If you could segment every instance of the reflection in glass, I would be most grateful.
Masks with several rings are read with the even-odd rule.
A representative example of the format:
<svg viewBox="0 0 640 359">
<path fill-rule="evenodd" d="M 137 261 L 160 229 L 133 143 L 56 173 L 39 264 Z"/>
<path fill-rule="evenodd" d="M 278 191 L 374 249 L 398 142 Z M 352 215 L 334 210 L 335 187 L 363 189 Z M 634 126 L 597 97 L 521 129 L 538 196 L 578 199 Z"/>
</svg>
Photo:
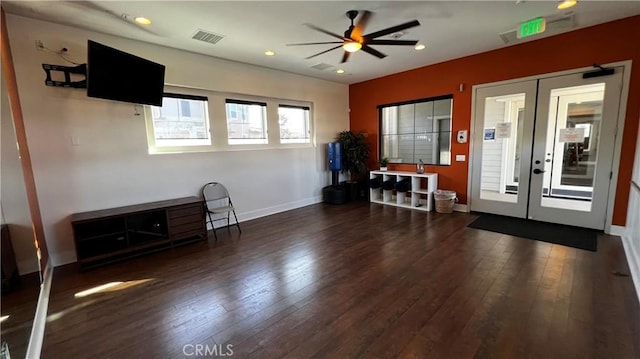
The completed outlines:
<svg viewBox="0 0 640 359">
<path fill-rule="evenodd" d="M 598 84 L 556 89 L 551 91 L 551 102 L 548 125 L 543 192 L 541 202 L 541 206 L 584 211 L 590 211 L 595 181 L 595 176 L 605 85 Z"/>
<path fill-rule="evenodd" d="M 2 253 L 2 302 L 0 308 L 0 317 L 4 318 L 0 327 L 0 336 L 4 357 L 25 358 L 30 334 L 39 296 L 41 279 L 40 264 L 35 246 L 36 240 L 31 214 L 28 203 L 24 172 L 21 163 L 14 123 L 13 115 L 9 101 L 9 94 L 6 84 L 5 73 L 2 71 L 0 107 L 1 118 L 0 125 L 0 172 L 2 176 L 2 186 L 0 186 L 0 202 L 1 235 L 2 245 L 0 249 Z"/>
<path fill-rule="evenodd" d="M 450 149 L 451 145 L 451 123 L 452 97 L 429 99 L 409 104 L 380 106 L 381 151 L 380 158 L 387 157 L 391 163 L 417 163 L 421 160 L 426 164 L 447 165 L 451 163 Z"/>
<path fill-rule="evenodd" d="M 519 186 L 521 147 L 523 135 L 525 93 L 519 93 L 495 97 L 487 97 L 485 101 L 484 128 L 488 133 L 494 133 L 493 137 L 489 136 L 482 142 L 482 162 L 480 192 L 480 198 L 490 200 L 513 203 L 517 203 Z"/>
<path fill-rule="evenodd" d="M 584 141 L 575 143 L 569 142 L 564 143 L 563 167 L 560 184 L 563 185 L 589 187 L 593 187 L 594 183 L 595 169 L 595 160 L 597 156 L 598 149 L 599 131 L 601 119 L 602 101 L 595 101 L 593 102 L 579 104 L 569 104 L 566 127 L 580 129 L 583 131 Z M 580 114 L 588 108 L 590 108 L 588 113 Z"/>
</svg>

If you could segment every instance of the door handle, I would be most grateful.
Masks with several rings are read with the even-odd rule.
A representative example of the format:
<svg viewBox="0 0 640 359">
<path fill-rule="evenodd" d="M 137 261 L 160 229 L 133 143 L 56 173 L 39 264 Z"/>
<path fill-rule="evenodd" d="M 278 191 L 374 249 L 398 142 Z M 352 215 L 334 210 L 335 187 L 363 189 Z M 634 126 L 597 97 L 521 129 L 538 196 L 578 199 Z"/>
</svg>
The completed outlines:
<svg viewBox="0 0 640 359">
<path fill-rule="evenodd" d="M 533 170 L 533 173 L 536 174 L 540 174 L 546 171 L 542 170 L 541 170 L 537 168 Z"/>
</svg>

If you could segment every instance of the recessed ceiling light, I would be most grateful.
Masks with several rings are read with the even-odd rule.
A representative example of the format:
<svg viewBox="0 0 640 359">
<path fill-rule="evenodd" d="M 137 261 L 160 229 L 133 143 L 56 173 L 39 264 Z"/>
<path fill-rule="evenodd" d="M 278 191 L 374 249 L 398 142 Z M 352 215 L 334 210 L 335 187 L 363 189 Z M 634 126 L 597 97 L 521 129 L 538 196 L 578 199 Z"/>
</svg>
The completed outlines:
<svg viewBox="0 0 640 359">
<path fill-rule="evenodd" d="M 270 50 L 267 50 L 264 54 L 267 56 L 274 56 L 275 54 L 275 52 Z"/>
<path fill-rule="evenodd" d="M 150 25 L 152 23 L 150 19 L 143 17 L 136 17 L 134 18 L 135 22 L 136 22 L 143 25 Z"/>
<path fill-rule="evenodd" d="M 427 47 L 423 44 L 416 44 L 414 48 L 415 50 L 419 51 L 424 49 Z"/>
<path fill-rule="evenodd" d="M 577 4 L 577 1 L 575 0 L 562 0 L 564 1 L 560 1 L 556 8 L 561 10 L 566 9 L 572 7 Z"/>
<path fill-rule="evenodd" d="M 335 73 L 342 74 L 345 72 L 343 69 L 339 69 L 335 71 L 337 72 Z"/>
</svg>

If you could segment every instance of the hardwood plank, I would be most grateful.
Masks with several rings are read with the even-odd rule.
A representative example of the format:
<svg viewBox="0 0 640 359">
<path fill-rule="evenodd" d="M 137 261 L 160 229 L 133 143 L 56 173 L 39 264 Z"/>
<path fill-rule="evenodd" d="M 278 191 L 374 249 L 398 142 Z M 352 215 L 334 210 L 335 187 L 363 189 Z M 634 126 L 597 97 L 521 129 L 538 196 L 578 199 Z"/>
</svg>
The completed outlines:
<svg viewBox="0 0 640 359">
<path fill-rule="evenodd" d="M 233 345 L 234 357 L 261 358 L 343 358 L 354 357 L 399 358 L 465 358 L 560 357 L 565 358 L 640 357 L 638 333 L 639 305 L 630 277 L 612 276 L 614 270 L 628 270 L 619 237 L 602 236 L 595 253 L 465 227 L 477 216 L 465 213 L 437 214 L 359 202 L 339 206 L 319 204 L 242 223 L 243 232 L 218 230 L 218 242 L 211 239 L 79 274 L 74 266 L 56 268 L 50 303 L 50 320 L 46 329 L 43 358 L 94 357 L 127 357 L 186 358 L 184 350 L 199 344 L 210 349 Z M 123 282 L 120 289 L 77 298 L 73 296 L 80 291 L 111 282 Z"/>
</svg>

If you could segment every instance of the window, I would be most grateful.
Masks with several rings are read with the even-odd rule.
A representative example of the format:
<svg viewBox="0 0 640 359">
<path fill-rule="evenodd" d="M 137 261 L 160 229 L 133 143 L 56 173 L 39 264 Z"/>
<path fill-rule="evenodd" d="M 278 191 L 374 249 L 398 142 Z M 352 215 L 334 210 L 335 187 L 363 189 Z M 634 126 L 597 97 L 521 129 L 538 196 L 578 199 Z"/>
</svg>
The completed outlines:
<svg viewBox="0 0 640 359">
<path fill-rule="evenodd" d="M 314 147 L 313 103 L 291 99 L 262 97 L 250 95 L 226 93 L 166 85 L 162 106 L 144 106 L 144 111 L 147 135 L 149 154 L 168 153 L 227 151 L 310 147 Z"/>
<path fill-rule="evenodd" d="M 451 129 L 452 95 L 419 100 L 398 104 L 391 104 L 378 106 L 379 111 L 381 140 L 380 147 L 380 158 L 387 157 L 390 163 L 418 163 L 421 159 L 425 164 L 438 165 L 449 165 L 451 161 L 450 147 L 451 143 Z"/>
<path fill-rule="evenodd" d="M 280 143 L 310 143 L 309 112 L 309 107 L 305 107 L 285 105 L 280 104 L 278 108 L 280 135 Z"/>
<path fill-rule="evenodd" d="M 211 137 L 209 129 L 208 104 L 208 97 L 169 93 L 165 93 L 162 106 L 150 106 L 151 123 L 147 122 L 150 152 L 170 152 L 174 150 L 189 151 L 188 147 L 211 146 Z"/>
<path fill-rule="evenodd" d="M 226 111 L 228 138 L 229 145 L 254 144 L 268 144 L 266 113 L 267 104 L 262 102 L 256 102 L 228 99 L 226 101 Z"/>
</svg>

